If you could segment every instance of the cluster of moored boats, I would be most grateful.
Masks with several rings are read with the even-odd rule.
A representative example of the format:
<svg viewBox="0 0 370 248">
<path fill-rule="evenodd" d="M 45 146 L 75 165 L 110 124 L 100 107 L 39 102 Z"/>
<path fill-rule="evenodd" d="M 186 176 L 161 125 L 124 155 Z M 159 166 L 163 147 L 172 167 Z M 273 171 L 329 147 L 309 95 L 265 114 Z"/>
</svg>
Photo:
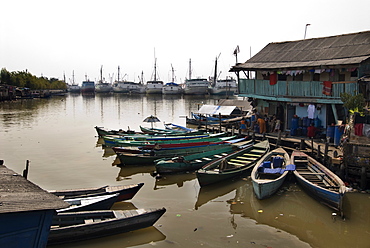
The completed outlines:
<svg viewBox="0 0 370 248">
<path fill-rule="evenodd" d="M 191 171 L 195 171 L 199 185 L 203 187 L 250 173 L 254 192 L 256 197 L 261 200 L 269 197 L 277 192 L 289 174 L 293 175 L 304 189 L 320 202 L 342 213 L 342 199 L 346 189 L 344 182 L 333 172 L 304 152 L 296 150 L 290 154 L 284 149 L 280 147 L 271 150 L 269 140 L 255 141 L 244 137 L 228 136 L 224 133 L 212 134 L 171 124 L 166 124 L 166 129 L 147 128 L 141 127 L 141 133 L 136 133 L 132 131 L 108 130 L 101 127 L 95 127 L 99 137 L 103 139 L 105 147 L 113 149 L 117 156 L 114 164 L 124 167 L 134 165 L 155 165 L 155 176 L 167 173 L 179 173 Z"/>
<path fill-rule="evenodd" d="M 57 214 L 53 218 L 48 238 L 48 245 L 52 245 L 79 241 L 131 231 L 152 226 L 165 212 L 166 208 L 157 209 L 151 208 L 145 209 L 123 210 L 110 210 L 115 202 L 124 201 L 132 199 L 143 186 L 143 182 L 138 184 L 112 186 L 108 186 L 93 188 L 65 190 L 52 190 L 48 191 L 67 202 L 70 206 L 66 208 L 57 210 Z"/>
</svg>

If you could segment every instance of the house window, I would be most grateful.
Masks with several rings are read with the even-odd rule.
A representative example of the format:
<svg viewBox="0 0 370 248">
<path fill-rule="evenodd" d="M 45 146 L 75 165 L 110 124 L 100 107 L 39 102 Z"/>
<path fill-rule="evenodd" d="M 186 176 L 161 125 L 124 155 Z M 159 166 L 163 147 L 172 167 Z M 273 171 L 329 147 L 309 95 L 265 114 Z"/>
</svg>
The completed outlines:
<svg viewBox="0 0 370 248">
<path fill-rule="evenodd" d="M 303 81 L 303 73 L 295 75 L 294 74 L 293 81 Z"/>
<path fill-rule="evenodd" d="M 285 74 L 278 74 L 278 81 L 287 81 L 287 75 Z"/>
<path fill-rule="evenodd" d="M 357 69 L 351 72 L 351 77 L 358 77 L 358 70 Z"/>
<path fill-rule="evenodd" d="M 345 74 L 339 74 L 338 81 L 345 81 Z"/>
<path fill-rule="evenodd" d="M 320 74 L 318 73 L 314 73 L 313 76 L 313 81 L 320 81 Z"/>
</svg>

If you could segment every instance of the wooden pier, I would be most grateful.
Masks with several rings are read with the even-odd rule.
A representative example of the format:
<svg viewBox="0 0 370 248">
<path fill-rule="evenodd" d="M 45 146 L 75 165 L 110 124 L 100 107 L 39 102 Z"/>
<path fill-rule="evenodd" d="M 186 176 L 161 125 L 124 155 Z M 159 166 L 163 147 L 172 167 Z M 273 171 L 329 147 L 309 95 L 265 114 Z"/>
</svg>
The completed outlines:
<svg viewBox="0 0 370 248">
<path fill-rule="evenodd" d="M 0 247 L 13 247 L 17 248 L 32 247 L 46 247 L 50 227 L 55 210 L 68 207 L 69 204 L 42 189 L 38 186 L 29 181 L 21 175 L 8 168 L 4 165 L 2 160 L 0 160 L 0 214 L 1 218 L 0 227 Z"/>
</svg>

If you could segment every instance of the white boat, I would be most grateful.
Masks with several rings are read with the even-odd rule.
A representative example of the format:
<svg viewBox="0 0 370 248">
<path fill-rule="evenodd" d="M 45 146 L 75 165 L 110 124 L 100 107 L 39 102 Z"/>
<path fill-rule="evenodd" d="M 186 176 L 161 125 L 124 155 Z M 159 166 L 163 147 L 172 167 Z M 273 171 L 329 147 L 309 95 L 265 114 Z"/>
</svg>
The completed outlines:
<svg viewBox="0 0 370 248">
<path fill-rule="evenodd" d="M 209 84 L 208 80 L 203 78 L 198 78 L 196 79 L 186 79 L 184 87 L 184 94 L 191 95 L 203 95 L 208 94 L 208 90 Z"/>
<path fill-rule="evenodd" d="M 162 94 L 163 82 L 164 81 L 157 80 L 156 64 L 156 60 L 155 58 L 154 73 L 154 80 L 150 81 L 147 82 L 146 87 L 146 93 L 149 94 Z"/>
<path fill-rule="evenodd" d="M 72 79 L 72 85 L 69 85 L 68 90 L 69 92 L 74 93 L 80 93 L 81 91 L 81 87 L 77 84 L 75 83 L 74 78 L 74 72 L 73 70 Z"/>
<path fill-rule="evenodd" d="M 174 70 L 171 64 L 172 70 L 172 82 L 167 83 L 163 86 L 162 90 L 162 94 L 167 95 L 182 94 L 183 92 L 183 90 L 180 84 L 174 83 L 175 81 L 174 72 Z"/>
<path fill-rule="evenodd" d="M 111 84 L 106 82 L 99 82 L 99 83 L 95 85 L 95 92 L 98 93 L 107 93 L 111 92 L 113 88 Z"/>
<path fill-rule="evenodd" d="M 217 56 L 215 62 L 214 76 L 212 81 L 209 87 L 209 93 L 212 95 L 222 95 L 231 96 L 237 93 L 238 91 L 238 87 L 235 79 L 232 78 L 232 77 L 221 80 L 218 80 L 217 62 L 218 58 Z"/>
<path fill-rule="evenodd" d="M 95 92 L 98 93 L 107 93 L 111 92 L 113 88 L 111 83 L 105 82 L 104 81 L 102 75 L 102 68 L 101 66 L 100 75 L 101 73 L 101 78 L 99 82 L 95 86 Z"/>
<path fill-rule="evenodd" d="M 183 93 L 183 89 L 182 89 L 181 85 L 180 85 L 176 83 L 170 82 L 171 83 L 167 83 L 163 86 L 162 91 L 163 94 L 166 95 L 182 94 Z"/>
<path fill-rule="evenodd" d="M 220 80 L 216 80 L 216 81 L 215 85 L 210 87 L 210 94 L 213 95 L 222 95 L 231 96 L 237 93 L 238 91 L 238 87 L 235 79 L 231 78 L 225 78 L 227 79 Z"/>
<path fill-rule="evenodd" d="M 291 164 L 291 159 L 288 153 L 282 148 L 278 148 L 271 151 L 262 157 L 256 164 L 253 169 L 251 173 L 251 178 L 253 185 L 253 189 L 258 200 L 259 199 L 264 199 L 270 197 L 277 192 L 280 187 L 283 183 L 289 171 L 295 171 L 295 166 Z"/>
<path fill-rule="evenodd" d="M 203 78 L 192 79 L 191 72 L 191 59 L 189 62 L 189 79 L 187 79 L 185 80 L 184 89 L 184 94 L 191 95 L 198 95 L 207 94 L 209 93 L 208 89 L 209 85 L 209 81 L 207 79 Z"/>
</svg>

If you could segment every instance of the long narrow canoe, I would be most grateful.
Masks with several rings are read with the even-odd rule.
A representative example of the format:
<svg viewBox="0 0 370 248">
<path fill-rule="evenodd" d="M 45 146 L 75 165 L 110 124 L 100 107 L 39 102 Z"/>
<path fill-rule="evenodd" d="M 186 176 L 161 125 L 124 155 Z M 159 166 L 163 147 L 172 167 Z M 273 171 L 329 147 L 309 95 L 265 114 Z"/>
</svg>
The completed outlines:
<svg viewBox="0 0 370 248">
<path fill-rule="evenodd" d="M 95 126 L 96 131 L 98 135 L 98 137 L 102 137 L 108 135 L 125 135 L 140 134 L 138 133 L 137 133 L 133 130 L 129 130 L 125 131 L 121 129 L 117 130 L 113 130 L 107 129 L 103 127 L 101 127 Z"/>
<path fill-rule="evenodd" d="M 189 135 L 202 134 L 205 132 L 203 131 L 197 130 L 171 129 L 164 129 L 152 128 L 148 128 L 140 126 L 140 129 L 143 133 L 153 135 Z"/>
<path fill-rule="evenodd" d="M 252 141 L 237 142 L 231 145 L 214 150 L 202 152 L 197 153 L 185 156 L 178 156 L 173 158 L 157 160 L 155 164 L 156 168 L 156 172 L 160 174 L 167 173 L 172 173 L 197 170 L 201 168 L 206 164 L 218 159 L 238 150 L 240 146 L 244 146 L 248 142 Z"/>
<path fill-rule="evenodd" d="M 291 160 L 289 154 L 282 148 L 277 148 L 277 149 L 270 151 L 259 160 L 254 167 L 251 173 L 251 178 L 255 194 L 258 199 L 264 199 L 269 197 L 273 195 L 280 187 L 283 183 L 289 171 L 294 170 L 295 166 L 291 164 Z"/>
<path fill-rule="evenodd" d="M 118 152 L 117 157 L 120 162 L 120 166 L 131 165 L 145 165 L 154 164 L 155 160 L 166 158 L 171 158 L 177 156 L 184 156 L 201 152 L 209 151 L 218 149 L 229 146 L 229 144 L 219 144 L 215 145 L 211 145 L 199 147 L 192 147 L 183 149 L 156 151 L 153 150 L 138 154 L 127 152 Z"/>
<path fill-rule="evenodd" d="M 329 207 L 342 213 L 342 200 L 346 190 L 345 184 L 338 176 L 323 165 L 308 155 L 302 152 L 298 151 L 293 151 L 291 158 L 296 167 L 294 174 L 298 182 L 311 196 Z"/>
<path fill-rule="evenodd" d="M 48 239 L 48 245 L 53 245 L 79 241 L 103 237 L 136 230 L 152 226 L 166 211 L 165 207 L 160 209 L 146 209 L 124 210 L 112 210 L 88 211 L 65 213 L 59 213 L 53 217 L 52 223 Z"/>
<path fill-rule="evenodd" d="M 249 145 L 242 149 L 228 155 L 220 158 L 205 165 L 200 169 L 196 173 L 198 181 L 200 186 L 204 186 L 226 180 L 242 175 L 251 169 L 260 158 L 269 151 L 270 147 L 268 140 L 265 140 L 252 145 Z"/>
<path fill-rule="evenodd" d="M 53 194 L 57 196 L 62 199 L 66 199 L 86 197 L 97 196 L 112 194 L 119 193 L 119 195 L 116 201 L 120 201 L 129 200 L 133 198 L 136 194 L 142 187 L 145 183 L 138 183 L 140 184 L 123 185 L 111 186 L 107 186 L 91 188 L 76 189 L 56 190 L 49 190 L 48 192 Z"/>
<path fill-rule="evenodd" d="M 231 139 L 223 136 L 225 136 L 224 132 L 217 134 L 212 134 L 204 136 L 203 135 L 187 136 L 174 136 L 158 137 L 158 139 L 149 139 L 137 140 L 136 138 L 132 138 L 132 136 L 124 136 L 120 137 L 114 136 L 103 136 L 104 142 L 105 147 L 119 147 L 136 146 L 140 146 L 140 147 L 148 145 L 161 144 L 176 144 L 194 142 L 201 142 L 208 141 L 213 142 L 225 140 L 221 138 Z"/>
</svg>

